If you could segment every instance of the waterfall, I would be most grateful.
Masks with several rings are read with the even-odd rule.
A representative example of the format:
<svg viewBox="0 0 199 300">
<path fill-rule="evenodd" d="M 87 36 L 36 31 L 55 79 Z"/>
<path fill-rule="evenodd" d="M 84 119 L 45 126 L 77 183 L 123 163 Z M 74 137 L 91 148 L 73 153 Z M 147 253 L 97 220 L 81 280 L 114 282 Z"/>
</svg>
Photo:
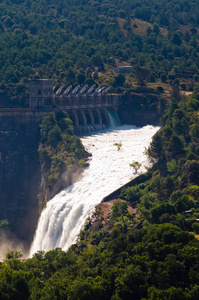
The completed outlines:
<svg viewBox="0 0 199 300">
<path fill-rule="evenodd" d="M 110 128 L 114 128 L 120 126 L 121 126 L 121 122 L 117 113 L 118 112 L 116 112 L 113 110 L 108 110 L 108 113 L 110 121 Z"/>
<path fill-rule="evenodd" d="M 127 182 L 135 176 L 132 169 L 129 165 L 133 160 L 139 161 L 142 165 L 138 173 L 139 174 L 145 171 L 145 165 L 147 165 L 147 159 L 143 153 L 145 148 L 149 145 L 152 137 L 159 128 L 149 125 L 139 129 L 135 126 L 124 125 L 115 129 L 111 129 L 98 133 L 87 136 L 81 138 L 83 144 L 88 152 L 92 153 L 89 167 L 84 172 L 81 180 L 70 186 L 58 194 L 51 200 L 47 204 L 40 217 L 37 228 L 34 241 L 31 248 L 30 255 L 33 255 L 36 251 L 41 250 L 47 251 L 59 247 L 66 251 L 70 245 L 75 242 L 78 235 L 88 216 L 90 216 L 96 207 L 104 197 Z M 122 142 L 122 146 L 119 152 L 114 143 Z"/>
</svg>

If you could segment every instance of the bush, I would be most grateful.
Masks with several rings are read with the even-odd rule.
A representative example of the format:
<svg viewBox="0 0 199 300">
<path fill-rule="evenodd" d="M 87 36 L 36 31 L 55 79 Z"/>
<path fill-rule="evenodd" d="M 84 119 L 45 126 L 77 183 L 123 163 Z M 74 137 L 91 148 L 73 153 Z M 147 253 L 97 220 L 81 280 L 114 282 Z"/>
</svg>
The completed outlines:
<svg viewBox="0 0 199 300">
<path fill-rule="evenodd" d="M 58 125 L 55 125 L 53 129 L 52 128 L 48 134 L 47 143 L 54 148 L 56 147 L 58 143 L 62 140 L 61 131 Z"/>
<path fill-rule="evenodd" d="M 160 78 L 163 83 L 166 82 L 167 78 L 166 74 L 162 73 L 164 74 L 161 74 Z"/>
<path fill-rule="evenodd" d="M 199 234 L 199 223 L 198 222 L 194 222 L 192 225 L 192 230 L 193 228 L 194 233 Z"/>
<path fill-rule="evenodd" d="M 179 83 L 179 79 L 175 78 L 177 79 L 173 80 L 172 85 L 175 86 L 175 85 L 179 86 L 180 82 Z"/>
<path fill-rule="evenodd" d="M 181 84 L 180 85 L 181 89 L 185 91 L 186 91 L 186 85 L 187 84 L 183 83 Z"/>
<path fill-rule="evenodd" d="M 112 218 L 114 219 L 127 214 L 128 211 L 127 206 L 128 208 L 127 202 L 118 200 L 116 201 L 115 202 L 112 207 Z"/>
<path fill-rule="evenodd" d="M 135 202 L 139 200 L 140 196 L 141 196 L 139 187 L 136 184 L 135 186 L 124 188 L 123 188 L 121 192 L 120 197 L 126 200 L 131 202 Z"/>
<path fill-rule="evenodd" d="M 80 167 L 84 167 L 86 165 L 86 161 L 82 159 L 81 158 L 78 162 L 78 164 Z"/>
<path fill-rule="evenodd" d="M 163 93 L 164 91 L 163 87 L 159 86 L 157 88 L 157 92 L 159 93 Z"/>
<path fill-rule="evenodd" d="M 150 78 L 151 83 L 152 82 L 156 82 L 156 79 L 154 75 L 151 75 Z"/>
</svg>

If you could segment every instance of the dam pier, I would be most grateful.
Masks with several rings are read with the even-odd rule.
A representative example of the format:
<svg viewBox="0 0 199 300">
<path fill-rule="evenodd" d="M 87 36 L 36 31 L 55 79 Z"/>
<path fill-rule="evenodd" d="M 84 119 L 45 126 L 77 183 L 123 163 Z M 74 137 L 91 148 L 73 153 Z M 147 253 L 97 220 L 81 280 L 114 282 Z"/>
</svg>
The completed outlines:
<svg viewBox="0 0 199 300">
<path fill-rule="evenodd" d="M 109 93 L 110 87 L 100 85 L 98 88 L 94 83 L 90 88 L 87 84 L 82 86 L 78 85 L 74 87 L 71 85 L 67 87 L 66 86 L 62 86 L 56 90 L 53 86 L 53 80 L 41 79 L 43 80 L 30 80 L 30 110 L 46 113 L 46 110 L 50 110 L 56 114 L 57 111 L 65 111 L 68 117 L 72 120 L 76 134 L 83 134 L 101 130 L 106 128 L 109 126 L 110 122 L 108 114 L 108 110 L 113 110 L 117 112 L 122 95 Z"/>
</svg>

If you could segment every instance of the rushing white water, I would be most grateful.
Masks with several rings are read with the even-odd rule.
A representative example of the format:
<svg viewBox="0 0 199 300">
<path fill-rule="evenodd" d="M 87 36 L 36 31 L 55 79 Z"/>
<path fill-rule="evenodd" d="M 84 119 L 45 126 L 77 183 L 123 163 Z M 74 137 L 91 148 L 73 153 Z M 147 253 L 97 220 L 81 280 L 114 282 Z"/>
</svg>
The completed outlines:
<svg viewBox="0 0 199 300">
<path fill-rule="evenodd" d="M 124 125 L 114 130 L 107 130 L 106 132 L 94 134 L 90 136 L 84 137 L 82 139 L 83 144 L 88 152 L 92 153 L 89 167 L 84 172 L 80 181 L 70 186 L 66 189 L 55 196 L 52 200 L 47 203 L 47 207 L 42 212 L 38 225 L 35 238 L 31 250 L 31 255 L 39 250 L 43 250 L 47 251 L 60 246 L 65 251 L 75 241 L 88 216 L 92 213 L 96 205 L 98 205 L 104 197 L 127 182 L 135 176 L 133 169 L 128 165 L 133 161 L 139 161 L 142 165 L 137 175 L 145 171 L 145 166 L 148 165 L 147 159 L 143 152 L 150 142 L 152 137 L 159 128 L 152 126 L 146 126 L 142 128 L 138 128 L 135 126 Z M 122 148 L 118 151 L 114 143 L 122 142 Z"/>
</svg>

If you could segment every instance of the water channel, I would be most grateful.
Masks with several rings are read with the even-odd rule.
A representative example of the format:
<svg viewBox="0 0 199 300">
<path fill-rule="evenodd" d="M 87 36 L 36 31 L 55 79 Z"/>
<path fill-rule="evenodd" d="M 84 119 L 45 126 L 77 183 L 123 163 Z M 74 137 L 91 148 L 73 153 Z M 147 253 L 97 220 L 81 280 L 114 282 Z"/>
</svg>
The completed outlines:
<svg viewBox="0 0 199 300">
<path fill-rule="evenodd" d="M 30 251 L 32 256 L 36 251 L 41 250 L 47 251 L 59 247 L 66 250 L 75 242 L 79 233 L 87 218 L 91 215 L 95 208 L 101 201 L 104 197 L 126 183 L 131 179 L 145 171 L 148 164 L 147 158 L 144 154 L 144 151 L 149 145 L 153 136 L 159 128 L 150 125 L 140 128 L 130 125 L 123 125 L 113 129 L 109 129 L 105 131 L 87 136 L 81 138 L 83 144 L 87 151 L 92 153 L 89 163 L 89 167 L 85 169 L 83 175 L 79 181 L 57 194 L 53 199 L 48 202 L 46 207 L 43 211 L 39 220 L 34 241 Z M 139 161 L 142 165 L 137 174 L 135 175 L 134 171 L 129 165 L 133 161 Z M 121 142 L 122 145 L 120 150 L 113 144 Z"/>
</svg>

